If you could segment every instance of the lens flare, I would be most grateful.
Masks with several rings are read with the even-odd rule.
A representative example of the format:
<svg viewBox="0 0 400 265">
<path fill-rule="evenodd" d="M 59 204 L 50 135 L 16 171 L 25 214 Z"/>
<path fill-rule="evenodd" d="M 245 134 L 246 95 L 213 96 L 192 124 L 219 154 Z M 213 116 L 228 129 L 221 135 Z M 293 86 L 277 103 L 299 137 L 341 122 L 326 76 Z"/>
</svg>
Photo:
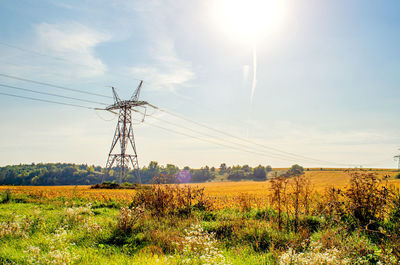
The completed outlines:
<svg viewBox="0 0 400 265">
<path fill-rule="evenodd" d="M 187 170 L 182 170 L 177 173 L 177 179 L 179 183 L 190 183 L 191 179 L 191 175 L 189 171 Z"/>
</svg>

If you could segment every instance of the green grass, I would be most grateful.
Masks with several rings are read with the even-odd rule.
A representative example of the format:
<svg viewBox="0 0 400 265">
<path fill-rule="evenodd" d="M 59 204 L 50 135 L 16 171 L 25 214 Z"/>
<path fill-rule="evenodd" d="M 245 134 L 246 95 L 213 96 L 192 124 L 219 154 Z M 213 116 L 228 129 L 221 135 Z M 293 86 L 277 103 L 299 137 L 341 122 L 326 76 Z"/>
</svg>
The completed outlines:
<svg viewBox="0 0 400 265">
<path fill-rule="evenodd" d="M 0 222 L 18 222 L 27 218 L 36 225 L 31 225 L 25 236 L 16 236 L 12 235 L 0 236 L 0 261 L 19 264 L 30 264 L 33 253 L 29 252 L 29 247 L 38 247 L 42 257 L 47 256 L 53 251 L 58 250 L 62 251 L 66 249 L 67 256 L 76 257 L 69 260 L 73 263 L 86 264 L 165 264 L 167 257 L 173 255 L 168 260 L 170 264 L 181 264 L 183 259 L 180 255 L 175 255 L 171 249 L 168 236 L 176 237 L 182 234 L 184 228 L 188 227 L 202 215 L 201 213 L 196 214 L 197 217 L 189 218 L 170 217 L 161 219 L 153 218 L 148 218 L 127 235 L 119 234 L 116 227 L 119 210 L 105 207 L 92 209 L 93 215 L 80 214 L 83 219 L 78 221 L 66 222 L 66 212 L 69 207 L 59 204 L 11 203 L 0 204 Z M 231 264 L 265 264 L 268 255 L 254 251 L 250 246 L 245 248 L 223 249 L 223 253 Z M 100 233 L 91 233 L 82 228 L 83 220 L 90 220 L 85 222 L 98 224 L 102 229 Z M 66 234 L 61 241 L 54 241 L 58 236 L 58 229 L 63 226 Z M 222 212 L 219 218 L 228 219 L 236 218 L 235 214 Z M 152 247 L 158 251 L 151 251 Z M 49 257 L 48 262 L 52 261 Z"/>
<path fill-rule="evenodd" d="M 98 204 L 88 205 L 78 198 L 70 200 L 64 199 L 43 203 L 39 198 L 36 202 L 24 203 L 15 194 L 9 201 L 0 204 L 0 263 L 11 264 L 207 264 L 202 258 L 208 253 L 217 253 L 222 261 L 218 264 L 279 264 L 279 259 L 285 255 L 298 260 L 297 264 L 307 264 L 310 260 L 319 261 L 314 255 L 328 259 L 336 258 L 337 263 L 322 262 L 322 264 L 337 264 L 346 259 L 352 264 L 375 264 L 379 261 L 385 264 L 395 264 L 399 261 L 394 252 L 399 243 L 399 225 L 388 220 L 379 224 L 390 237 L 367 232 L 361 227 L 356 227 L 344 217 L 340 220 L 323 215 L 313 216 L 301 216 L 299 221 L 300 227 L 296 233 L 293 215 L 282 214 L 282 229 L 278 230 L 276 209 L 268 208 L 243 211 L 233 209 L 217 210 L 193 210 L 192 214 L 181 216 L 177 214 L 160 217 L 145 209 L 142 213 L 136 209 L 128 210 L 126 215 L 116 205 Z M 197 231 L 192 239 L 188 239 L 190 231 Z M 121 227 L 121 220 L 125 220 L 126 225 Z M 200 228 L 193 228 L 193 224 L 198 224 Z M 213 249 L 212 251 L 205 250 L 205 247 Z M 9 226 L 13 232 L 7 232 Z M 200 233 L 195 229 L 204 229 Z"/>
</svg>

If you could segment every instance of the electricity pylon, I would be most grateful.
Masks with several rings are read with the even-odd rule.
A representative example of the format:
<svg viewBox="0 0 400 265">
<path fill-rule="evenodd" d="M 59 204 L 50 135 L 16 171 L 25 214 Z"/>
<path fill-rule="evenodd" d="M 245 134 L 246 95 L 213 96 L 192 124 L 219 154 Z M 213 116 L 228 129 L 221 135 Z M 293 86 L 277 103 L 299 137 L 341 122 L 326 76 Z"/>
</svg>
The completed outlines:
<svg viewBox="0 0 400 265">
<path fill-rule="evenodd" d="M 138 184 L 141 183 L 138 160 L 133 130 L 132 119 L 132 110 L 135 111 L 134 108 L 149 104 L 145 101 L 140 101 L 138 100 L 143 81 L 139 81 L 141 82 L 129 100 L 121 100 L 113 86 L 112 88 L 114 100 L 114 104 L 105 108 L 105 110 L 113 112 L 113 110 L 119 110 L 117 126 L 114 135 L 111 146 L 106 165 L 107 176 L 115 162 L 117 168 L 119 169 L 119 184 L 121 185 L 123 179 L 125 179 L 129 168 L 129 164 L 131 164 L 135 173 Z M 130 146 L 132 150 L 130 154 L 127 152 Z M 119 142 L 119 148 L 117 147 Z"/>
<path fill-rule="evenodd" d="M 398 169 L 400 172 L 400 154 L 395 156 L 394 157 L 395 161 L 397 158 L 398 162 Z"/>
</svg>

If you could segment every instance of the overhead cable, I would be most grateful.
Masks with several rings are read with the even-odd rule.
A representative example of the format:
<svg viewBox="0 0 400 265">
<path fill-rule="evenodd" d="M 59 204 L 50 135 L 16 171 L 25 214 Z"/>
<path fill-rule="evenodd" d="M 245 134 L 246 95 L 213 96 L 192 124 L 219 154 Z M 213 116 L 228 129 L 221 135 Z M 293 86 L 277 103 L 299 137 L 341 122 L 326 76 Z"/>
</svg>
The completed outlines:
<svg viewBox="0 0 400 265">
<path fill-rule="evenodd" d="M 55 60 L 67 62 L 67 63 L 83 67 L 89 68 L 93 68 L 93 66 L 88 64 L 84 64 L 78 63 L 63 57 L 61 57 L 50 55 L 40 52 L 30 49 L 24 48 L 11 44 L 3 42 L 0 41 L 0 45 L 6 46 L 11 48 L 16 49 L 21 51 L 30 53 L 38 56 L 47 57 Z M 118 72 L 113 72 L 109 71 L 110 73 L 121 76 L 126 77 L 128 77 L 127 75 L 124 75 Z M 130 77 L 132 76 L 129 76 L 130 79 L 139 80 L 137 81 L 142 81 L 141 79 Z"/>
<path fill-rule="evenodd" d="M 60 95 L 52 93 L 45 92 L 29 89 L 3 84 L 0 83 L 0 86 L 13 89 L 35 93 L 40 94 L 52 96 L 62 98 L 74 100 L 90 103 L 93 103 L 103 105 L 108 105 L 108 104 L 100 102 L 88 100 L 72 97 Z"/>
<path fill-rule="evenodd" d="M 165 109 L 162 109 L 158 107 L 151 104 L 148 105 L 152 107 L 177 118 L 178 118 L 205 128 L 219 133 L 236 139 L 245 142 L 258 146 L 277 152 L 291 156 L 297 160 L 300 158 L 307 159 L 305 160 L 311 161 L 336 165 L 339 165 L 354 166 L 354 164 L 350 164 L 333 162 L 316 159 L 305 156 L 300 155 L 284 151 L 255 142 L 247 139 L 242 138 L 237 136 L 209 126 L 199 122 L 195 121 L 192 120 L 182 115 L 174 113 Z"/>
<path fill-rule="evenodd" d="M 227 140 L 220 137 L 195 130 L 191 128 L 185 127 L 184 129 L 210 138 L 217 139 L 220 141 L 229 142 L 230 144 L 237 145 L 243 147 L 239 150 L 243 151 L 250 152 L 254 154 L 261 155 L 269 157 L 287 161 L 297 161 L 298 163 L 299 159 L 293 158 L 289 157 L 279 154 L 273 154 L 275 153 L 270 154 L 266 153 L 263 151 L 250 151 L 254 148 L 252 148 L 246 145 L 230 141 L 227 141 Z M 152 118 L 167 124 L 177 127 L 182 128 L 180 125 L 172 122 L 161 119 L 155 116 L 149 116 Z M 238 149 L 235 147 L 230 146 L 230 148 Z M 303 161 L 310 162 L 303 159 L 300 159 L 301 160 Z M 136 112 L 143 114 L 145 114 L 144 113 L 137 111 Z M 195 139 L 205 139 L 203 138 L 198 138 L 198 137 Z M 146 117 L 148 116 L 147 114 Z M 227 146 L 229 145 L 224 145 Z"/>
<path fill-rule="evenodd" d="M 224 144 L 223 143 L 214 141 L 207 139 L 202 138 L 195 136 L 179 131 L 178 131 L 168 128 L 154 124 L 149 123 L 145 123 L 148 124 L 150 126 L 156 127 L 163 130 L 168 131 L 173 133 L 182 135 L 188 137 L 196 139 L 200 141 L 207 142 L 212 144 L 221 146 L 227 148 L 236 150 L 249 153 L 272 158 L 274 156 L 266 155 L 266 154 L 253 151 Z M 293 159 L 285 159 L 277 157 L 274 157 L 274 158 L 286 161 L 297 161 Z"/>
<path fill-rule="evenodd" d="M 62 105 L 64 105 L 76 107 L 88 109 L 94 109 L 94 108 L 81 105 L 75 104 L 66 103 L 55 101 L 30 97 L 23 96 L 12 94 L 0 92 L 1 95 L 4 95 L 13 97 L 26 99 L 38 101 L 50 103 Z"/>
<path fill-rule="evenodd" d="M 102 94 L 95 93 L 87 91 L 70 88 L 62 86 L 55 85 L 50 83 L 42 82 L 30 79 L 19 77 L 2 73 L 0 73 L 0 76 L 16 80 L 37 84 L 46 86 L 60 89 L 65 90 L 71 91 L 79 93 L 87 94 L 101 97 L 108 98 L 108 99 L 112 98 L 111 96 L 107 96 Z"/>
</svg>

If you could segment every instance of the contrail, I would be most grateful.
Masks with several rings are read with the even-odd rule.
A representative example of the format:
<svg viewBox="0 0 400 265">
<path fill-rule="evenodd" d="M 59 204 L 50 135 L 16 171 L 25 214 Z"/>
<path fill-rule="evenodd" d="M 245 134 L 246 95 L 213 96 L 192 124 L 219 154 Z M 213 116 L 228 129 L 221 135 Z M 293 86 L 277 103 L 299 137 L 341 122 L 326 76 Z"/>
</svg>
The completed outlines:
<svg viewBox="0 0 400 265">
<path fill-rule="evenodd" d="M 257 59 L 256 48 L 256 44 L 254 44 L 253 49 L 253 77 L 251 90 L 251 94 L 250 101 L 252 105 L 253 101 L 256 86 L 257 80 Z"/>
</svg>

